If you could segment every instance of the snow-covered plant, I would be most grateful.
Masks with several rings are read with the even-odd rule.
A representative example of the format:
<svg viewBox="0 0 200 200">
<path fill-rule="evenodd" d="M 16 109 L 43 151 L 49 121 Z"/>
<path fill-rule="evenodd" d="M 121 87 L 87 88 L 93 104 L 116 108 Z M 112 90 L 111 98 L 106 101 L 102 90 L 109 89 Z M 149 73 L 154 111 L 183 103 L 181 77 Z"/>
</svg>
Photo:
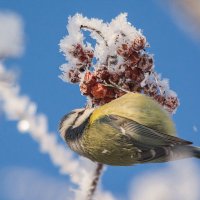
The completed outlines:
<svg viewBox="0 0 200 200">
<path fill-rule="evenodd" d="M 137 92 L 145 94 L 153 98 L 161 104 L 168 112 L 173 113 L 179 105 L 179 101 L 175 92 L 169 89 L 168 79 L 161 79 L 161 75 L 157 74 L 154 68 L 154 63 L 153 56 L 146 51 L 149 46 L 145 37 L 140 30 L 138 30 L 127 21 L 127 14 L 121 14 L 114 19 L 109 23 L 105 23 L 101 20 L 92 18 L 91 20 L 77 13 L 74 17 L 69 17 L 68 26 L 67 24 L 68 35 L 60 41 L 60 49 L 66 58 L 67 62 L 60 67 L 62 72 L 61 79 L 64 81 L 75 84 L 79 84 L 81 93 L 89 98 L 87 106 L 94 107 L 103 105 L 123 95 L 128 92 Z M 96 170 L 94 178 L 91 182 L 91 186 L 88 192 L 88 200 L 93 198 L 102 169 L 102 164 L 98 164 Z M 84 40 L 89 39 L 84 33 L 89 30 L 91 38 L 96 42 L 89 43 Z"/>
<path fill-rule="evenodd" d="M 109 102 L 123 95 L 127 92 L 137 92 L 145 94 L 152 97 L 160 103 L 165 109 L 171 113 L 175 111 L 179 103 L 176 93 L 169 89 L 168 80 L 164 79 L 162 80 L 160 75 L 155 72 L 153 56 L 146 51 L 146 49 L 149 45 L 144 35 L 127 21 L 127 14 L 121 14 L 114 19 L 109 23 L 105 23 L 101 20 L 93 18 L 89 19 L 77 13 L 74 17 L 69 17 L 68 25 L 67 26 L 68 34 L 60 43 L 60 48 L 66 57 L 67 63 L 62 65 L 60 68 L 62 72 L 61 79 L 71 83 L 78 83 L 82 94 L 87 96 L 89 106 L 98 106 Z M 89 31 L 92 38 L 96 40 L 96 44 L 85 42 L 84 31 Z"/>
</svg>

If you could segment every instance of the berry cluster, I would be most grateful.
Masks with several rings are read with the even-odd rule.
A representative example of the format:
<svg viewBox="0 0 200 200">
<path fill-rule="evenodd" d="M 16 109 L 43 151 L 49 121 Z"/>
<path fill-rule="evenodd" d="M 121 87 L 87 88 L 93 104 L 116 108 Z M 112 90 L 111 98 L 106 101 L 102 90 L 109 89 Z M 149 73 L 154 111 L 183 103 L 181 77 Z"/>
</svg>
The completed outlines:
<svg viewBox="0 0 200 200">
<path fill-rule="evenodd" d="M 153 98 L 157 101 L 169 112 L 174 112 L 179 104 L 176 94 L 170 90 L 168 86 L 164 85 L 154 70 L 154 63 L 152 55 L 148 54 L 145 50 L 147 46 L 146 38 L 139 32 L 133 37 L 129 37 L 121 31 L 114 38 L 112 43 L 108 42 L 101 31 L 93 27 L 82 24 L 79 28 L 83 27 L 90 31 L 100 35 L 101 39 L 103 38 L 105 52 L 108 52 L 106 56 L 104 54 L 104 60 L 97 57 L 98 53 L 95 53 L 96 49 L 86 47 L 83 42 L 74 44 L 68 47 L 66 54 L 75 60 L 73 68 L 64 72 L 64 76 L 68 77 L 68 81 L 72 83 L 80 83 L 80 90 L 82 94 L 88 96 L 93 106 L 98 106 L 109 102 L 123 95 L 127 92 L 136 92 L 143 93 Z M 96 63 L 93 62 L 95 57 Z"/>
<path fill-rule="evenodd" d="M 81 79 L 80 75 L 91 67 L 91 63 L 94 55 L 92 50 L 84 49 L 82 45 L 78 44 L 74 45 L 71 46 L 73 47 L 69 50 L 69 54 L 76 60 L 75 64 L 75 68 L 74 69 L 70 69 L 68 73 L 69 81 L 73 83 L 79 83 Z"/>
</svg>

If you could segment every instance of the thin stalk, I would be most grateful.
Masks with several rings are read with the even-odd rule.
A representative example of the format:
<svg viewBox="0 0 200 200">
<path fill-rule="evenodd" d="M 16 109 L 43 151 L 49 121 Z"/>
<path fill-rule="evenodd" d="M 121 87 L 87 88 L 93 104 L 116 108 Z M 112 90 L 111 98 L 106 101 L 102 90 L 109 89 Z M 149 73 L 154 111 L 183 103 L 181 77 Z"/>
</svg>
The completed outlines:
<svg viewBox="0 0 200 200">
<path fill-rule="evenodd" d="M 98 185 L 100 179 L 101 173 L 102 175 L 103 167 L 104 165 L 100 163 L 98 163 L 94 174 L 93 179 L 91 183 L 90 188 L 88 192 L 88 194 L 86 200 L 93 200 L 94 195 Z"/>
<path fill-rule="evenodd" d="M 108 47 L 108 45 L 107 41 L 106 41 L 104 36 L 103 36 L 102 32 L 92 27 L 86 26 L 87 25 L 82 25 L 81 24 L 80 29 L 85 29 L 96 32 L 104 41 L 106 46 Z"/>
</svg>

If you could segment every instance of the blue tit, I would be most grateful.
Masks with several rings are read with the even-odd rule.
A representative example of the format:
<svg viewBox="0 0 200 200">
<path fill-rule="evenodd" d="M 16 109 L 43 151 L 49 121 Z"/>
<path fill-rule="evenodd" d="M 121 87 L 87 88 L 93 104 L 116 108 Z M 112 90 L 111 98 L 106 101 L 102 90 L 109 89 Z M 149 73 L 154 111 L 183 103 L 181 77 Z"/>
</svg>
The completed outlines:
<svg viewBox="0 0 200 200">
<path fill-rule="evenodd" d="M 120 166 L 127 166 L 142 163 L 153 163 L 164 162 L 191 157 L 195 157 L 200 158 L 200 148 L 191 145 L 191 142 L 176 137 L 176 130 L 173 122 L 168 113 L 154 100 L 152 98 L 142 94 L 136 93 L 127 93 L 121 97 L 110 102 L 102 106 L 95 108 L 85 108 L 77 109 L 64 116 L 60 123 L 59 130 L 62 137 L 72 150 L 83 156 L 88 158 L 93 161 L 109 165 Z"/>
</svg>

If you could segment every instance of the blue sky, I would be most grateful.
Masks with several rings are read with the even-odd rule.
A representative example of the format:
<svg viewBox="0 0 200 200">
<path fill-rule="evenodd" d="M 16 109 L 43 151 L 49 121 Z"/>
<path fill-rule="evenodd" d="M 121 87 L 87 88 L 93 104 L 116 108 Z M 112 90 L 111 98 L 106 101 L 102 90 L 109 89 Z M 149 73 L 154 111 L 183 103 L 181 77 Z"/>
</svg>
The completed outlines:
<svg viewBox="0 0 200 200">
<path fill-rule="evenodd" d="M 154 0 L 144 1 L 128 0 L 122 1 L 118 0 L 114 1 L 108 0 L 94 1 L 90 0 L 84 1 L 78 0 L 74 1 L 66 0 L 52 1 L 44 0 L 36 0 L 32 1 L 22 0 L 15 1 L 9 0 L 0 0 L 0 11 L 9 10 L 17 13 L 23 18 L 25 27 L 25 39 L 26 49 L 24 55 L 20 58 L 6 61 L 7 68 L 19 68 L 20 73 L 19 82 L 21 86 L 22 94 L 27 94 L 34 101 L 38 104 L 38 111 L 47 114 L 49 121 L 49 130 L 57 131 L 59 119 L 66 113 L 75 108 L 82 107 L 85 103 L 85 97 L 80 96 L 78 87 L 73 85 L 64 83 L 57 77 L 60 73 L 59 66 L 65 62 L 64 57 L 59 51 L 58 43 L 61 38 L 66 35 L 66 26 L 68 16 L 73 15 L 78 12 L 88 17 L 102 18 L 106 21 L 109 21 L 123 11 L 128 13 L 128 19 L 135 27 L 143 29 L 143 32 L 152 47 L 147 50 L 155 55 L 155 63 L 156 71 L 162 73 L 163 77 L 169 78 L 171 89 L 176 91 L 180 99 L 181 104 L 174 116 L 175 123 L 180 137 L 193 141 L 196 145 L 200 145 L 200 108 L 199 109 L 200 96 L 199 92 L 200 80 L 199 76 L 200 72 L 199 64 L 200 44 L 178 27 L 170 13 L 168 8 Z M 67 177 L 60 175 L 57 168 L 52 165 L 48 156 L 40 153 L 37 143 L 31 139 L 29 135 L 20 135 L 16 128 L 16 123 L 8 121 L 1 112 L 0 117 L 0 174 L 4 170 L 15 167 L 22 168 L 29 168 L 32 170 L 37 170 L 46 175 L 67 182 Z M 157 168 L 163 168 L 167 164 L 150 164 L 131 167 L 108 167 L 103 176 L 102 183 L 104 188 L 119 196 L 126 196 L 131 180 L 144 172 Z M 0 189 L 0 199 L 13 200 L 9 197 L 5 197 Z M 199 129 L 196 133 L 193 129 L 194 124 Z M 200 168 L 200 161 L 196 163 Z"/>
</svg>

